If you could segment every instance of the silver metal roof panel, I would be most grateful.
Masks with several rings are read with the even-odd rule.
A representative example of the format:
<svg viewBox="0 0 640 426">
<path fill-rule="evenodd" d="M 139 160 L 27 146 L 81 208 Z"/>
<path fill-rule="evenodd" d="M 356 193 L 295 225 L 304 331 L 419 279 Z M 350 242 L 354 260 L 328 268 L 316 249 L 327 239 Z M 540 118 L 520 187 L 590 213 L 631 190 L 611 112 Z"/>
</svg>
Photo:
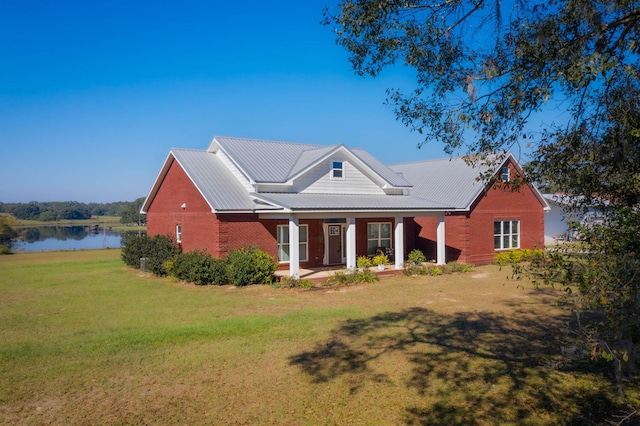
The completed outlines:
<svg viewBox="0 0 640 426">
<path fill-rule="evenodd" d="M 178 162 L 213 209 L 217 211 L 232 210 L 253 210 L 256 205 L 246 189 L 238 181 L 216 155 L 207 151 L 182 149 L 174 149 L 170 152 Z"/>
</svg>

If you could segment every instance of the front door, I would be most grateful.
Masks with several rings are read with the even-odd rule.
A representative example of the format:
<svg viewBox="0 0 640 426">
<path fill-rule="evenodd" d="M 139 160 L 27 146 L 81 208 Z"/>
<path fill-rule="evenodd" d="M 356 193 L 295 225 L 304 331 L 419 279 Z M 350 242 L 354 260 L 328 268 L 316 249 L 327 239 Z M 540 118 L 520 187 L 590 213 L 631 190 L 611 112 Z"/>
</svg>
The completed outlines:
<svg viewBox="0 0 640 426">
<path fill-rule="evenodd" d="M 341 233 L 342 226 L 338 224 L 333 225 L 328 225 L 328 264 L 338 264 L 342 263 L 342 231 Z"/>
</svg>

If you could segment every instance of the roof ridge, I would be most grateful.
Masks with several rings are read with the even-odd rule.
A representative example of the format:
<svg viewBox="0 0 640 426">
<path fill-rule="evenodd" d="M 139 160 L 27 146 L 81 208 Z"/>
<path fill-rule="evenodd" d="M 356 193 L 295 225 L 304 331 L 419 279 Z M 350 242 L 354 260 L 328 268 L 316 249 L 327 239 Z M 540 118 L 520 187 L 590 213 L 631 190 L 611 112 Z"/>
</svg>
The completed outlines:
<svg viewBox="0 0 640 426">
<path fill-rule="evenodd" d="M 315 147 L 314 149 L 324 148 L 327 145 L 313 144 L 306 143 L 300 142 L 291 142 L 285 141 L 264 139 L 252 138 L 237 137 L 231 136 L 224 136 L 216 135 L 213 139 L 218 139 L 220 138 L 225 139 L 229 139 L 243 141 L 247 141 L 269 143 L 285 144 L 292 145 L 307 146 L 311 146 Z"/>
</svg>

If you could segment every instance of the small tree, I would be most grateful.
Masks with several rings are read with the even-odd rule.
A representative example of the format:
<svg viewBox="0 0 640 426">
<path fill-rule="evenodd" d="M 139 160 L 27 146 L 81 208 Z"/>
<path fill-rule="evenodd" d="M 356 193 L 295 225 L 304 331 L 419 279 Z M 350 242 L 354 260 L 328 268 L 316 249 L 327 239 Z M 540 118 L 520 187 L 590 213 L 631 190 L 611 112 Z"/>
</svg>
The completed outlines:
<svg viewBox="0 0 640 426">
<path fill-rule="evenodd" d="M 3 214 L 0 214 L 0 254 L 6 254 L 11 252 L 12 245 L 14 240 L 18 235 L 16 228 L 16 223 L 15 219 L 11 216 Z"/>
</svg>

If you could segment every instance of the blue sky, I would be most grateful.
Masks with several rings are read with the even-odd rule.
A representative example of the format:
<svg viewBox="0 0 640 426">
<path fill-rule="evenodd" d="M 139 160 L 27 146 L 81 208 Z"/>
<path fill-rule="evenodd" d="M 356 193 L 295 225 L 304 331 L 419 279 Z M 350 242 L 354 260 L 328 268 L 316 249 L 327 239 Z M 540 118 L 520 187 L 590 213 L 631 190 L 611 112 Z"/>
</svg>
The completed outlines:
<svg viewBox="0 0 640 426">
<path fill-rule="evenodd" d="M 147 195 L 171 147 L 205 149 L 215 135 L 323 144 L 343 143 L 352 148 L 365 148 L 387 164 L 445 156 L 439 145 L 415 146 L 422 138 L 396 121 L 390 107 L 384 105 L 385 88 L 411 87 L 412 73 L 401 69 L 390 70 L 376 79 L 357 77 L 351 72 L 345 51 L 336 44 L 331 28 L 321 25 L 323 7 L 336 4 L 335 0 L 230 2 L 226 1 L 67 1 L 1 0 L 0 5 L 0 150 L 1 166 L 0 202 L 59 201 L 101 202 L 130 201 Z"/>
</svg>

